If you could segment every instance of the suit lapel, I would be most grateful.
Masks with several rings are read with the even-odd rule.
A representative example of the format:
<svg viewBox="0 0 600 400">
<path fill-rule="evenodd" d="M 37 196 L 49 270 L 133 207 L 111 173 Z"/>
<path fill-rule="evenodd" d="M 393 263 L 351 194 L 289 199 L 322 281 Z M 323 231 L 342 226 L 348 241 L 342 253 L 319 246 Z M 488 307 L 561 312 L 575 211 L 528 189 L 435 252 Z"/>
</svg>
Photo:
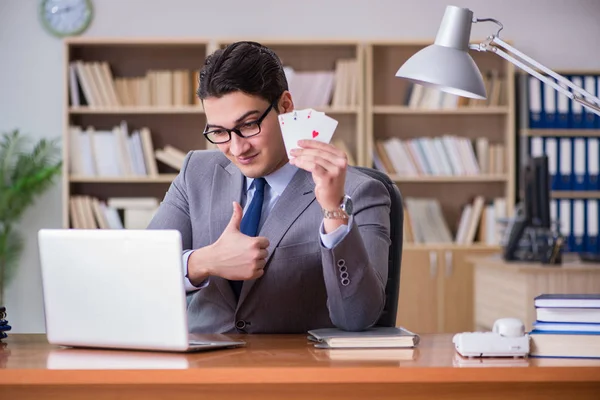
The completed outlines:
<svg viewBox="0 0 600 400">
<path fill-rule="evenodd" d="M 210 207 L 209 235 L 211 243 L 214 243 L 221 235 L 231 218 L 232 214 L 232 201 L 241 202 L 244 179 L 241 171 L 231 163 L 224 167 L 220 165 L 216 165 L 214 170 L 213 177 Z M 233 310 L 236 306 L 236 301 L 232 290 L 227 280 L 217 277 L 211 277 L 211 284 L 215 284 Z"/>
<path fill-rule="evenodd" d="M 303 170 L 299 169 L 277 201 L 264 223 L 258 235 L 265 237 L 269 240 L 268 255 L 266 260 L 267 265 L 275 249 L 286 232 L 294 222 L 315 199 L 314 188 L 314 182 L 310 173 Z M 255 283 L 255 280 L 244 281 L 240 296 L 238 307 L 243 303 Z"/>
</svg>

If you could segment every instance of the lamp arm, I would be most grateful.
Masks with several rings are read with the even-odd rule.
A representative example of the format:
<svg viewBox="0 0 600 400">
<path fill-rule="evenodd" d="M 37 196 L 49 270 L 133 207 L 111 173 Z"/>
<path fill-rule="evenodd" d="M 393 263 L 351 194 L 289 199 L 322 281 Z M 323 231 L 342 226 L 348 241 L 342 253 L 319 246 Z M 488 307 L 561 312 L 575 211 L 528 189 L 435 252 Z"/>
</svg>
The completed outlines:
<svg viewBox="0 0 600 400">
<path fill-rule="evenodd" d="M 495 53 L 556 90 L 571 99 L 581 104 L 600 116 L 600 99 L 574 84 L 569 80 L 553 71 L 514 48 L 496 36 L 492 36 L 485 41 L 479 44 L 469 46 L 470 49 L 480 51 L 490 51 Z M 553 80 L 542 74 L 534 68 L 542 71 L 572 90 L 570 91 L 558 84 Z M 516 55 L 519 59 L 513 56 L 512 54 Z M 506 49 L 508 52 L 504 51 L 502 48 Z M 533 68 L 528 64 L 534 65 Z"/>
</svg>

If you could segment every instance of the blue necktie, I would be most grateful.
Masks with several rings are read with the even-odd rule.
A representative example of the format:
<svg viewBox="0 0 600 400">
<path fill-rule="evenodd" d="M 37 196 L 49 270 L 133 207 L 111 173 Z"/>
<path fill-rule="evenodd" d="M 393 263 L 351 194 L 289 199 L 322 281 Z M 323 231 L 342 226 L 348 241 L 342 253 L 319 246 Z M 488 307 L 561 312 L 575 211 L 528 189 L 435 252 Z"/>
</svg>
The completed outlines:
<svg viewBox="0 0 600 400">
<path fill-rule="evenodd" d="M 265 178 L 257 178 L 254 180 L 255 190 L 252 200 L 247 209 L 241 221 L 240 228 L 241 233 L 250 236 L 256 236 L 258 232 L 264 197 L 264 190 L 266 182 Z M 231 286 L 237 299 L 238 299 L 241 292 L 243 281 L 230 281 Z"/>
</svg>

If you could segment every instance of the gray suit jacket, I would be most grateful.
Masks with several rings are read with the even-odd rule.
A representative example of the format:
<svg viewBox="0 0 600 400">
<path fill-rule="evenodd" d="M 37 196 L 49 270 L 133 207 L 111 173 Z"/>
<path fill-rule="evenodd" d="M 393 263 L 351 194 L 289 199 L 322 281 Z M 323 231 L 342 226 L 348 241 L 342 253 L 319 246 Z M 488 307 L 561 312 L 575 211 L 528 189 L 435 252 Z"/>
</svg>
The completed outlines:
<svg viewBox="0 0 600 400">
<path fill-rule="evenodd" d="M 314 195 L 314 184 L 311 174 L 303 170 L 298 170 L 264 222 L 259 235 L 268 238 L 270 242 L 266 267 L 261 278 L 244 282 L 238 303 L 228 281 L 219 277 L 210 277 L 208 286 L 195 293 L 188 307 L 189 330 L 193 333 L 219 333 L 236 332 L 259 333 L 304 333 L 310 329 L 336 326 L 348 330 L 361 330 L 374 324 L 380 316 L 384 306 L 388 263 L 390 197 L 383 184 L 350 167 L 347 172 L 346 193 L 352 197 L 354 205 L 354 220 L 351 230 L 333 249 L 327 249 L 322 245 L 318 230 L 322 221 L 322 211 Z M 214 243 L 221 235 L 232 215 L 232 201 L 241 201 L 244 178 L 240 170 L 218 151 L 193 151 L 187 155 L 182 169 L 171 185 L 157 212 L 149 225 L 149 229 L 176 229 L 181 232 L 183 249 L 197 249 Z"/>
</svg>

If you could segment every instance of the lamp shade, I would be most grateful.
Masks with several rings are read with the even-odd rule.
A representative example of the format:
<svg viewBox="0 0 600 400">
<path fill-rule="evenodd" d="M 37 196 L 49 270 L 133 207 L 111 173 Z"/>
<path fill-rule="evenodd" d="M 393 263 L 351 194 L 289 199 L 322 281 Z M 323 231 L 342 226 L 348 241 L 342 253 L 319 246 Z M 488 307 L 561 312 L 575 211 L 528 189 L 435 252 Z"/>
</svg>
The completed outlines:
<svg viewBox="0 0 600 400">
<path fill-rule="evenodd" d="M 407 79 L 415 83 L 435 88 L 456 95 L 478 99 L 486 99 L 485 86 L 480 72 L 472 57 L 468 54 L 470 34 L 472 19 L 472 11 L 454 6 L 448 6 L 437 34 L 435 43 L 419 51 L 410 58 L 397 70 L 396 77 Z"/>
</svg>

